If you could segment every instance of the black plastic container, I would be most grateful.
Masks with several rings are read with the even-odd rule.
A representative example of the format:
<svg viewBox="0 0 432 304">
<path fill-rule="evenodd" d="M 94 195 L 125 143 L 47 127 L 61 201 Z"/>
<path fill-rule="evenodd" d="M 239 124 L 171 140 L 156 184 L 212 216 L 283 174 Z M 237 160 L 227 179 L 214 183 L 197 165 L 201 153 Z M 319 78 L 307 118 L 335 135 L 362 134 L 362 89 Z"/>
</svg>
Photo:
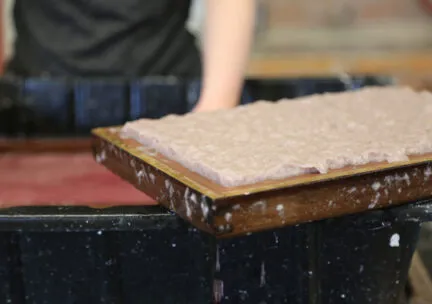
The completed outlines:
<svg viewBox="0 0 432 304">
<path fill-rule="evenodd" d="M 162 303 L 195 304 L 214 303 L 218 298 L 220 303 L 336 303 L 377 304 L 402 303 L 409 265 L 416 243 L 421 223 L 432 219 L 432 203 L 424 203 L 416 205 L 400 207 L 322 221 L 253 234 L 239 238 L 219 240 L 197 230 L 171 214 L 158 207 L 95 210 L 83 208 L 30 208 L 12 209 L 0 215 L 0 278 L 2 282 L 0 303 L 47 303 L 89 303 Z"/>
<path fill-rule="evenodd" d="M 5 136 L 16 137 L 22 135 L 19 128 L 23 120 L 22 115 L 21 107 L 22 97 L 22 83 L 21 79 L 10 77 L 5 77 L 0 79 L 0 136 Z"/>
</svg>

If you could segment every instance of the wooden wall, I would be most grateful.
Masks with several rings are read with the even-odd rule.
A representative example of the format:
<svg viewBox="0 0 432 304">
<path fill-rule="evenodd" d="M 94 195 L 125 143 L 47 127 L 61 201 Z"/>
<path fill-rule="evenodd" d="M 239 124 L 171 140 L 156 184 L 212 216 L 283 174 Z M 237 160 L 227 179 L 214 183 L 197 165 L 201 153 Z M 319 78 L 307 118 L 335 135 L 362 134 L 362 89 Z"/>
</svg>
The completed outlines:
<svg viewBox="0 0 432 304">
<path fill-rule="evenodd" d="M 270 51 L 333 49 L 367 49 L 398 48 L 405 49 L 432 47 L 432 14 L 423 8 L 420 0 L 323 0 L 319 1 L 313 0 L 259 0 L 258 32 L 257 48 Z"/>
</svg>

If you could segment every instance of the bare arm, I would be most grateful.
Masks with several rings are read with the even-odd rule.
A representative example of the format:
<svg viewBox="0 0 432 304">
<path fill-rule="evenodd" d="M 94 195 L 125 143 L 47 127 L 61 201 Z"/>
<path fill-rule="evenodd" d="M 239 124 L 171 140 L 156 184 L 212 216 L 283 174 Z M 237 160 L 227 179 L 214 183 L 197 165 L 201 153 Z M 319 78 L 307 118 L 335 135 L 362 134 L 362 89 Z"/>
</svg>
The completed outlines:
<svg viewBox="0 0 432 304">
<path fill-rule="evenodd" d="M 203 86 L 200 99 L 194 111 L 209 111 L 224 108 L 230 108 L 236 106 L 239 102 L 244 80 L 244 75 L 250 51 L 252 41 L 255 15 L 255 0 L 207 0 L 207 14 L 204 33 L 203 56 Z"/>
</svg>

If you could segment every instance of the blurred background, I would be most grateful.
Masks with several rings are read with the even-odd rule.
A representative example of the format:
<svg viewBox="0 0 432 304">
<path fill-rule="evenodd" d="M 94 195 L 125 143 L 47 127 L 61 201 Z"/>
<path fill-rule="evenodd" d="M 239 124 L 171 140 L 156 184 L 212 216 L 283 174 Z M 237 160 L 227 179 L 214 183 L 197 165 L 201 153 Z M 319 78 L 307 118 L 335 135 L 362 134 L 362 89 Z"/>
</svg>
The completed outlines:
<svg viewBox="0 0 432 304">
<path fill-rule="evenodd" d="M 331 0 L 321 1 L 305 0 L 301 1 L 291 0 L 256 0 L 258 4 L 255 44 L 252 58 L 248 72 L 249 77 L 269 78 L 340 75 L 344 73 L 366 75 L 389 76 L 401 82 L 417 87 L 430 87 L 432 66 L 430 51 L 432 47 L 432 0 L 366 0 L 362 1 L 346 0 Z M 3 61 L 11 55 L 14 38 L 14 30 L 11 11 L 14 0 L 2 0 L 3 4 L 2 40 L 4 44 L 3 49 Z M 200 40 L 205 14 L 205 1 L 194 0 L 188 26 Z"/>
</svg>

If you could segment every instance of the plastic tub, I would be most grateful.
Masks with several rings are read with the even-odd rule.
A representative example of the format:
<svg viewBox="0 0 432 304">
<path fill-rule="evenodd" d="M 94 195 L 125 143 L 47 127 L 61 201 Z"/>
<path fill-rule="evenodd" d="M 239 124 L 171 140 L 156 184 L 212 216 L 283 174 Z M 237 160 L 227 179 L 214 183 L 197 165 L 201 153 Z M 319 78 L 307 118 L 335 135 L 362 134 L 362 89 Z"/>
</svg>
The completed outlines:
<svg viewBox="0 0 432 304">
<path fill-rule="evenodd" d="M 369 303 L 380 304 L 397 303 L 403 299 L 408 269 L 422 221 L 430 220 L 430 204 L 372 212 L 253 234 L 246 237 L 218 240 L 198 231 L 174 216 L 156 206 L 143 208 L 126 207 L 102 211 L 91 209 L 34 209 L 30 208 L 12 209 L 0 214 L 0 255 L 1 303 L 89 303 L 164 303 L 193 304 L 214 303 L 216 298 L 221 303 Z"/>
</svg>

